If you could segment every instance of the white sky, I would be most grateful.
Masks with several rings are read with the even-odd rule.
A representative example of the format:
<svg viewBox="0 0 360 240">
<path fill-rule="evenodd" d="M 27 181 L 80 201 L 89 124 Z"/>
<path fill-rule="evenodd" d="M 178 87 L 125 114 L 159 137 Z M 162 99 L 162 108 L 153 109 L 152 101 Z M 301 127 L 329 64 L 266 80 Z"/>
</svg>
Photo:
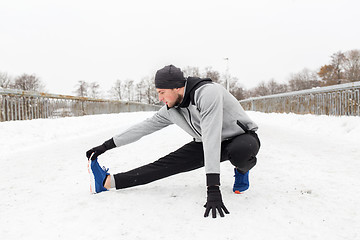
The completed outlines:
<svg viewBox="0 0 360 240">
<path fill-rule="evenodd" d="M 235 0 L 183 0 L 179 1 L 153 0 L 133 0 L 129 1 L 111 0 L 96 1 L 92 0 L 64 0 L 60 1 L 40 0 L 0 0 L 0 72 L 6 72 L 13 77 L 23 73 L 36 74 L 45 84 L 48 92 L 55 93 L 72 94 L 78 81 L 98 82 L 105 93 L 117 79 L 138 79 L 155 74 L 156 70 L 168 64 L 173 64 L 179 67 L 196 66 L 202 70 L 207 66 L 211 66 L 220 72 L 225 74 L 226 66 L 225 56 L 229 58 L 230 75 L 237 77 L 245 88 L 252 88 L 262 81 L 267 81 L 273 78 L 279 82 L 286 82 L 290 74 L 298 72 L 305 68 L 315 70 L 330 61 L 330 55 L 340 50 L 360 49 L 360 0 L 255 0 L 251 1 Z"/>
</svg>

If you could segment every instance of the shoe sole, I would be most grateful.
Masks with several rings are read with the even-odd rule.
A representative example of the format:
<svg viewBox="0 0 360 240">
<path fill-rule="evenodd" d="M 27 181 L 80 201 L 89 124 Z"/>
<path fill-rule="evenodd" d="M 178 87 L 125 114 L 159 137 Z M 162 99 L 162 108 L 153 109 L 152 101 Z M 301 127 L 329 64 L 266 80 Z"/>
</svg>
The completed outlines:
<svg viewBox="0 0 360 240">
<path fill-rule="evenodd" d="M 90 193 L 95 194 L 96 194 L 95 182 L 95 178 L 93 173 L 91 169 L 91 160 L 88 160 L 88 170 L 90 177 Z"/>
</svg>

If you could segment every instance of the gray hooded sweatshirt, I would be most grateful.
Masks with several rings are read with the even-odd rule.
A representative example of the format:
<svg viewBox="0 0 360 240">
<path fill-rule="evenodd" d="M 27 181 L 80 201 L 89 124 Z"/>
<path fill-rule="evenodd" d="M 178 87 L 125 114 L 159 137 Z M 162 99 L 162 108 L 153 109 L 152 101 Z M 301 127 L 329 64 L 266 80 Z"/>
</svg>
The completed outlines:
<svg viewBox="0 0 360 240">
<path fill-rule="evenodd" d="M 131 143 L 138 140 L 144 136 L 159 130 L 172 124 L 177 125 L 193 137 L 195 141 L 203 143 L 205 170 L 206 174 L 213 173 L 220 174 L 220 166 L 221 142 L 225 140 L 230 139 L 245 132 L 237 123 L 239 120 L 248 130 L 255 131 L 259 128 L 248 116 L 236 98 L 231 95 L 224 87 L 216 83 L 209 83 L 201 86 L 196 89 L 193 94 L 193 103 L 181 108 L 182 103 L 178 107 L 169 108 L 165 105 L 156 113 L 151 117 L 133 126 L 121 133 L 113 137 L 114 142 L 117 147 Z M 185 89 L 191 85 L 187 82 Z M 188 92 L 185 90 L 184 99 Z"/>
</svg>

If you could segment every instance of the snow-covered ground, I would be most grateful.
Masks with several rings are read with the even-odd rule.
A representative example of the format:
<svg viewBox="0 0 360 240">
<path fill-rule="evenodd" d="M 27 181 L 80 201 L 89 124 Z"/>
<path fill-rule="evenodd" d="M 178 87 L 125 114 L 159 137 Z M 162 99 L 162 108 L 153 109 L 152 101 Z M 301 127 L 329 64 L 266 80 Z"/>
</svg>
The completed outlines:
<svg viewBox="0 0 360 240">
<path fill-rule="evenodd" d="M 177 175 L 143 186 L 91 195 L 89 191 L 89 180 L 85 151 L 99 144 L 138 121 L 151 116 L 152 112 L 142 112 L 40 120 L 9 122 L 0 122 L 0 162 L 1 166 L 0 181 L 0 239 L 104 239 L 108 238 L 123 239 L 265 239 L 360 239 L 360 151 L 359 147 L 360 133 L 360 117 L 337 117 L 285 114 L 268 114 L 253 112 L 248 113 L 260 126 L 258 131 L 262 144 L 258 157 L 258 164 L 250 173 L 251 188 L 242 195 L 232 194 L 233 169 L 229 161 L 221 164 L 222 191 L 224 203 L 231 213 L 224 218 L 203 218 L 206 195 L 204 169 Z M 106 152 L 99 158 L 100 164 L 110 168 L 110 172 L 117 173 L 151 162 L 190 141 L 191 137 L 175 126 L 170 126 L 135 143 Z"/>
</svg>

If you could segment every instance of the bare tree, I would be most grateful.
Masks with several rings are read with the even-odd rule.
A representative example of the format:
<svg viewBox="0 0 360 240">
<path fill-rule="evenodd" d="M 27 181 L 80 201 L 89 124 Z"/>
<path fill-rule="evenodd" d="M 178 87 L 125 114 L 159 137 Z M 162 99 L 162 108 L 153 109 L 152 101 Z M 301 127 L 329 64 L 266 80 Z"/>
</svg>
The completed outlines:
<svg viewBox="0 0 360 240">
<path fill-rule="evenodd" d="M 220 73 L 218 71 L 214 70 L 213 70 L 211 66 L 205 68 L 205 71 L 203 75 L 204 78 L 209 78 L 214 82 L 221 83 L 220 77 Z"/>
<path fill-rule="evenodd" d="M 136 84 L 136 101 L 141 103 L 144 99 L 146 101 L 145 99 L 146 95 L 146 91 L 145 86 L 146 84 L 144 79 L 141 80 L 141 81 Z"/>
<path fill-rule="evenodd" d="M 198 67 L 194 67 L 188 66 L 183 69 L 182 70 L 184 74 L 184 77 L 200 77 L 201 75 Z"/>
<path fill-rule="evenodd" d="M 332 55 L 331 56 L 331 65 L 333 66 L 335 75 L 336 76 L 337 84 L 340 84 L 342 79 L 344 78 L 344 71 L 343 66 L 346 58 L 344 53 L 340 51 L 337 52 Z"/>
<path fill-rule="evenodd" d="M 230 84 L 229 89 L 230 87 L 230 93 L 238 100 L 246 99 L 245 98 L 245 91 L 243 87 L 241 86 L 240 86 L 238 78 L 234 77 L 232 78 L 231 79 Z"/>
<path fill-rule="evenodd" d="M 320 86 L 320 82 L 317 78 L 317 73 L 314 72 L 309 70 L 309 69 L 306 68 L 301 71 L 301 72 L 293 74 L 291 74 L 289 81 L 289 85 L 290 91 L 297 91 L 307 89 L 311 89 L 311 88 Z"/>
<path fill-rule="evenodd" d="M 92 82 L 91 84 L 90 82 L 89 88 L 89 92 L 90 92 L 89 96 L 92 98 L 100 98 L 100 85 L 96 82 Z"/>
<path fill-rule="evenodd" d="M 12 88 L 18 89 L 26 91 L 35 91 L 37 92 L 44 91 L 44 86 L 39 78 L 34 74 L 31 75 L 27 74 L 22 74 L 22 75 L 15 78 Z"/>
<path fill-rule="evenodd" d="M 144 77 L 143 80 L 145 84 L 145 94 L 147 101 L 148 104 L 159 104 L 158 95 L 155 86 L 154 81 L 154 77 Z"/>
<path fill-rule="evenodd" d="M 82 97 L 86 97 L 88 96 L 88 92 L 89 84 L 87 82 L 80 80 L 76 86 L 78 88 L 75 90 L 75 94 L 78 96 Z"/>
<path fill-rule="evenodd" d="M 265 82 L 263 81 L 259 83 L 258 86 L 251 90 L 251 96 L 256 97 L 261 96 L 265 96 L 270 94 L 269 90 Z"/>
<path fill-rule="evenodd" d="M 360 50 L 356 49 L 355 50 L 351 50 L 346 52 L 345 55 L 345 59 L 343 64 L 344 68 L 344 74 L 346 79 L 351 82 L 358 81 L 360 81 Z"/>
<path fill-rule="evenodd" d="M 123 81 L 121 80 L 117 80 L 114 85 L 111 89 L 110 92 L 112 96 L 119 100 L 135 101 L 140 102 L 151 104 L 157 104 L 159 103 L 157 99 L 157 94 L 154 83 L 154 76 L 146 77 L 142 78 L 140 82 L 136 83 L 132 80 L 127 80 Z"/>
<path fill-rule="evenodd" d="M 11 86 L 11 79 L 8 75 L 8 74 L 4 72 L 0 72 L 0 87 L 3 88 L 10 88 Z"/>
<path fill-rule="evenodd" d="M 134 99 L 134 80 L 126 80 L 124 84 L 124 89 L 125 97 L 126 97 L 128 101 L 133 101 Z"/>
<path fill-rule="evenodd" d="M 271 79 L 267 84 L 267 86 L 269 90 L 269 94 L 277 94 L 287 92 L 287 88 L 288 88 L 286 84 L 280 84 L 275 81 L 275 79 Z"/>
<path fill-rule="evenodd" d="M 118 79 L 115 83 L 113 87 L 112 87 L 110 91 L 112 96 L 113 96 L 118 100 L 122 100 L 123 94 L 123 83 L 122 81 Z"/>
</svg>

